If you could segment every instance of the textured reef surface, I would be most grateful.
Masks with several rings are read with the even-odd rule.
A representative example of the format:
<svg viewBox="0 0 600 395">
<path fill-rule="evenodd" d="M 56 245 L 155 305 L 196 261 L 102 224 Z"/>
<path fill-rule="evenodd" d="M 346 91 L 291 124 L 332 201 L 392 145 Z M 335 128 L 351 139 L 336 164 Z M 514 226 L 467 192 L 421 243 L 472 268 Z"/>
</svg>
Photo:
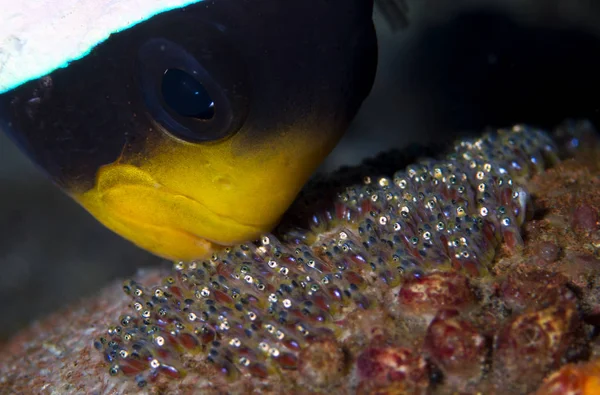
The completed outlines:
<svg viewBox="0 0 600 395">
<path fill-rule="evenodd" d="M 489 131 L 477 138 L 460 140 L 440 159 L 421 159 L 397 173 L 388 172 L 399 157 L 392 154 L 377 159 L 392 164 L 387 167 L 371 161 L 358 171 L 344 170 L 306 188 L 277 231 L 256 242 L 227 248 L 204 261 L 176 263 L 171 273 L 145 272 L 121 285 L 125 295 L 114 285 L 96 297 L 53 315 L 10 340 L 0 355 L 0 393 L 21 392 L 25 387 L 40 392 L 120 393 L 142 391 L 150 393 L 365 393 L 378 394 L 523 393 L 556 394 L 568 392 L 590 395 L 600 392 L 600 260 L 600 188 L 600 148 L 595 130 L 587 122 L 566 122 L 551 134 L 525 126 Z M 362 183 L 349 182 L 360 174 Z"/>
</svg>

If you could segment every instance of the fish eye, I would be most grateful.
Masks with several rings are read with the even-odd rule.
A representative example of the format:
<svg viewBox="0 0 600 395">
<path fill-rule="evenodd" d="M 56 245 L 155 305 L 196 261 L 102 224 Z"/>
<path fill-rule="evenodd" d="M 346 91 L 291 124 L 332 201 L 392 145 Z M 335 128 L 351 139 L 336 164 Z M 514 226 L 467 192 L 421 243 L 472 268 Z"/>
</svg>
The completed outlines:
<svg viewBox="0 0 600 395">
<path fill-rule="evenodd" d="M 178 139 L 193 143 L 212 141 L 225 138 L 236 132 L 242 120 L 243 114 L 235 113 L 229 97 L 233 81 L 228 80 L 227 76 L 219 75 L 219 67 L 211 63 L 210 55 L 201 61 L 189 52 L 181 45 L 163 38 L 153 38 L 142 44 L 137 54 L 136 77 L 139 92 L 147 108 L 147 114 L 153 122 L 159 124 L 164 132 Z M 198 56 L 203 56 L 201 52 Z"/>
<path fill-rule="evenodd" d="M 174 111 L 184 117 L 189 117 L 204 120 L 210 120 L 215 114 L 214 102 L 204 86 L 191 75 L 180 69 L 167 69 L 164 73 L 161 86 L 161 91 L 166 104 Z"/>
</svg>

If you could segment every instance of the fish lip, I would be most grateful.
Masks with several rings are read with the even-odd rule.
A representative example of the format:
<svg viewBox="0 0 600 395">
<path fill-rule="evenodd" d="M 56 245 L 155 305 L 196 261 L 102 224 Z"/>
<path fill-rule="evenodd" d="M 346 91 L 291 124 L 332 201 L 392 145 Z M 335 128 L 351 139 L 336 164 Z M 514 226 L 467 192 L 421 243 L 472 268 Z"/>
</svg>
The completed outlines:
<svg viewBox="0 0 600 395">
<path fill-rule="evenodd" d="M 74 194 L 74 198 L 95 217 L 118 234 L 134 242 L 145 239 L 143 233 L 144 229 L 154 233 L 155 240 L 161 234 L 177 232 L 188 237 L 192 237 L 199 242 L 206 242 L 222 246 L 243 242 L 259 236 L 270 224 L 259 224 L 245 223 L 230 215 L 219 213 L 207 205 L 190 196 L 170 188 L 157 180 L 146 171 L 130 164 L 110 164 L 98 172 L 95 187 L 81 194 Z"/>
<path fill-rule="evenodd" d="M 197 212 L 204 212 L 209 213 L 220 221 L 224 222 L 223 226 L 227 228 L 227 222 L 240 226 L 250 228 L 254 228 L 258 233 L 262 227 L 260 225 L 244 223 L 235 219 L 230 216 L 223 215 L 214 211 L 204 204 L 193 198 L 184 194 L 172 190 L 159 183 L 159 188 L 154 187 L 153 189 L 158 189 L 160 192 L 177 199 L 184 199 L 198 206 Z M 129 221 L 139 224 L 147 223 L 154 227 L 174 230 L 194 237 L 199 240 L 205 240 L 209 242 L 223 246 L 244 241 L 244 240 L 225 241 L 212 238 L 206 235 L 204 235 L 182 226 L 171 226 L 150 222 L 145 222 L 140 220 L 134 216 L 127 216 L 120 213 L 111 213 L 112 217 L 118 220 L 120 217 L 124 217 Z M 149 188 L 149 186 L 142 184 L 129 184 Z M 106 194 L 110 189 L 105 191 Z"/>
</svg>

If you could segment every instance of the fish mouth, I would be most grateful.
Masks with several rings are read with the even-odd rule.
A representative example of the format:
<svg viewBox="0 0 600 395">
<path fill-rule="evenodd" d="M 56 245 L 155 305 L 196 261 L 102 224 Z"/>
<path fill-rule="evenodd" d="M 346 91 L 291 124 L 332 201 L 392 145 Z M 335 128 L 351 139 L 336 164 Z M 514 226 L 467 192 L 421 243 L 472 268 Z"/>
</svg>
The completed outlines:
<svg viewBox="0 0 600 395">
<path fill-rule="evenodd" d="M 204 258 L 217 248 L 257 238 L 265 228 L 265 225 L 245 224 L 224 215 L 217 213 L 195 199 L 165 187 L 148 173 L 135 166 L 127 164 L 111 164 L 101 168 L 98 173 L 95 188 L 80 194 L 76 194 L 75 199 L 88 211 L 107 227 L 140 247 L 162 257 L 175 260 L 191 260 Z"/>
</svg>

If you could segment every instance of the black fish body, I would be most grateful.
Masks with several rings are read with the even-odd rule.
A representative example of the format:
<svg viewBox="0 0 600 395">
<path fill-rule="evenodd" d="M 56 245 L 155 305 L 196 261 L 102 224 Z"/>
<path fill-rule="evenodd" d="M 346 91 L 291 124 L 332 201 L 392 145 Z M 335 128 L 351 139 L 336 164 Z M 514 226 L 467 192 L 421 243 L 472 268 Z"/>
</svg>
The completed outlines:
<svg viewBox="0 0 600 395">
<path fill-rule="evenodd" d="M 61 187 L 106 226 L 151 252 L 172 259 L 191 259 L 204 256 L 216 247 L 252 239 L 273 227 L 313 171 L 336 144 L 372 87 L 376 66 L 377 48 L 372 18 L 373 1 L 355 0 L 242 1 L 238 0 L 200 1 L 159 13 L 110 35 L 76 59 L 66 59 L 63 67 L 51 66 L 40 76 L 19 69 L 18 54 L 33 53 L 45 43 L 23 40 L 21 52 L 1 64 L 0 88 L 0 127 Z"/>
</svg>

